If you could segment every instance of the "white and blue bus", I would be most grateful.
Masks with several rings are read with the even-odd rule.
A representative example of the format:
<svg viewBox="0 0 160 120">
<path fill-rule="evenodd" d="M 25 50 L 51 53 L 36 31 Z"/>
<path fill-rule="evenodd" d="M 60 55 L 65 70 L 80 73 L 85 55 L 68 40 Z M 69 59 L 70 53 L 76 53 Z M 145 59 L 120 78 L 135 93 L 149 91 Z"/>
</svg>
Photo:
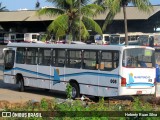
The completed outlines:
<svg viewBox="0 0 160 120">
<path fill-rule="evenodd" d="M 148 94 L 155 94 L 155 52 L 154 48 L 142 46 L 122 46 L 112 45 L 106 46 L 102 45 L 72 44 L 51 44 L 29 43 L 9 43 L 7 47 L 3 50 L 4 52 L 4 82 L 7 83 L 18 84 L 20 91 L 24 91 L 27 86 L 54 90 L 65 91 L 68 82 L 72 87 L 72 98 L 80 97 L 78 96 L 83 95 L 87 95 L 104 97 L 119 96 L 127 95 Z"/>
</svg>

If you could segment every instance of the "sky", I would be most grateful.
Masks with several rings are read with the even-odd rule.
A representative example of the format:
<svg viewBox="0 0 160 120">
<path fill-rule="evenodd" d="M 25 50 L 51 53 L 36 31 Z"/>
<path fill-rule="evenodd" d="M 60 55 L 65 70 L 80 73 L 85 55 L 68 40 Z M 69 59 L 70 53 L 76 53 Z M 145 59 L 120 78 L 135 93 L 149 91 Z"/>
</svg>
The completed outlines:
<svg viewBox="0 0 160 120">
<path fill-rule="evenodd" d="M 2 7 L 6 6 L 5 7 L 9 10 L 12 11 L 20 9 L 22 9 L 35 10 L 35 3 L 38 1 L 36 0 L 0 0 L 0 1 L 2 4 L 1 8 Z M 47 0 L 38 0 L 40 3 L 40 7 L 48 6 L 52 6 L 52 4 L 48 2 L 45 1 Z M 160 6 L 160 0 L 150 0 L 150 2 L 154 5 L 158 5 L 159 4 Z M 92 1 L 94 0 L 90 0 Z"/>
</svg>

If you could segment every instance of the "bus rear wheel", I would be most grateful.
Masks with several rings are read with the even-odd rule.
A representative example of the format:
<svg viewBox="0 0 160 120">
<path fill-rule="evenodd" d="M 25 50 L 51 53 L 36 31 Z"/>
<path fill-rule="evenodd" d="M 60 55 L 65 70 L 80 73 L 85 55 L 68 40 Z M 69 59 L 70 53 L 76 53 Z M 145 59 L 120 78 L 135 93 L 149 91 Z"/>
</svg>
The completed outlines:
<svg viewBox="0 0 160 120">
<path fill-rule="evenodd" d="M 80 93 L 78 85 L 75 83 L 71 83 L 72 88 L 71 93 L 71 98 L 74 99 L 80 97 Z"/>
<path fill-rule="evenodd" d="M 20 92 L 23 92 L 25 88 L 24 87 L 24 82 L 22 77 L 20 77 L 18 81 L 18 87 Z"/>
</svg>

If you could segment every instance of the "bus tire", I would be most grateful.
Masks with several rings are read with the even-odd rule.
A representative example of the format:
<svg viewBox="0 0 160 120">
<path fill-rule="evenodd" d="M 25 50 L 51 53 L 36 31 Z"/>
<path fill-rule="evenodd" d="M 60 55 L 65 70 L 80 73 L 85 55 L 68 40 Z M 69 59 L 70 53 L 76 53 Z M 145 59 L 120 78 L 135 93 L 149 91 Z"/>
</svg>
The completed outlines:
<svg viewBox="0 0 160 120">
<path fill-rule="evenodd" d="M 20 92 L 23 92 L 25 88 L 24 86 L 24 82 L 22 77 L 20 77 L 20 79 L 18 81 L 18 87 Z"/>
<path fill-rule="evenodd" d="M 78 85 L 75 83 L 71 83 L 70 85 L 72 86 L 71 97 L 73 99 L 80 97 L 80 91 Z"/>
<path fill-rule="evenodd" d="M 43 89 L 47 92 L 49 92 L 51 90 L 49 89 Z"/>
</svg>

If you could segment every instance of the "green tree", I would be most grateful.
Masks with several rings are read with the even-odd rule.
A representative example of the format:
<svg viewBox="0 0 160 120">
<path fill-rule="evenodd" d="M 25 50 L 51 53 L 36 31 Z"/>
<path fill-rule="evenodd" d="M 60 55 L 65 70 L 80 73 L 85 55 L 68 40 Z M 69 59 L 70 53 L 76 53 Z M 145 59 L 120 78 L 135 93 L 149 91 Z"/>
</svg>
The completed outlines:
<svg viewBox="0 0 160 120">
<path fill-rule="evenodd" d="M 96 0 L 95 3 L 102 5 L 106 10 L 106 8 L 109 9 L 109 12 L 106 18 L 105 17 L 105 22 L 104 22 L 102 30 L 105 30 L 107 25 L 111 22 L 112 19 L 113 21 L 114 16 L 121 11 L 121 6 L 123 9 L 124 19 L 125 35 L 125 44 L 128 45 L 128 34 L 127 23 L 126 10 L 126 6 L 130 3 L 131 3 L 135 6 L 137 6 L 139 10 L 146 12 L 150 12 L 151 8 L 152 10 L 151 2 L 150 4 L 149 0 Z"/>
<path fill-rule="evenodd" d="M 94 4 L 89 4 L 89 0 L 47 0 L 47 2 L 51 2 L 56 7 L 44 8 L 37 11 L 38 15 L 42 15 L 44 14 L 52 16 L 56 16 L 56 17 L 48 27 L 48 31 L 54 33 L 54 36 L 55 34 L 56 38 L 66 35 L 73 36 L 69 38 L 76 38 L 81 40 L 81 38 L 85 40 L 85 39 L 89 37 L 89 33 L 88 30 L 91 30 L 96 32 L 100 34 L 102 34 L 102 32 L 101 28 L 93 19 L 93 17 L 97 14 L 101 13 L 102 10 L 103 12 L 103 8 L 98 5 Z"/>
<path fill-rule="evenodd" d="M 0 3 L 0 12 L 7 10 L 6 9 L 6 7 L 4 7 L 6 6 L 2 7 L 2 3 Z"/>
</svg>

